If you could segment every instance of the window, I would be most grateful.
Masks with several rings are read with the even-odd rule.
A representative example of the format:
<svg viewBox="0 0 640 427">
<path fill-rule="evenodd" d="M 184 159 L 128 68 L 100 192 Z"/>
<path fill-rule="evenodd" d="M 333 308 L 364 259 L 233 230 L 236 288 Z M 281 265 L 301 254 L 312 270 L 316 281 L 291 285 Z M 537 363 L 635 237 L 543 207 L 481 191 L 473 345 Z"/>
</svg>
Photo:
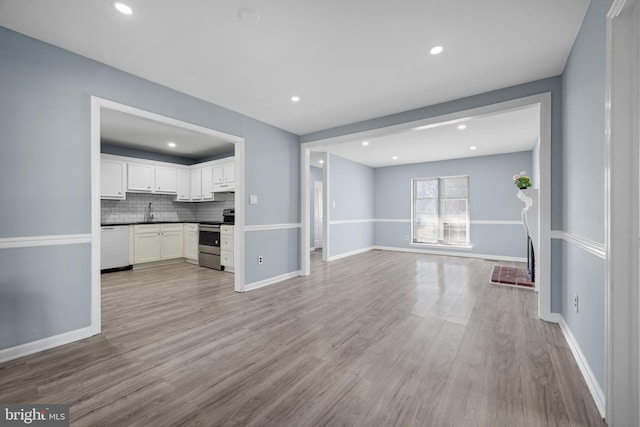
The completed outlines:
<svg viewBox="0 0 640 427">
<path fill-rule="evenodd" d="M 454 176 L 456 177 L 418 178 L 412 180 L 412 201 L 413 205 L 412 212 L 412 242 L 416 244 L 434 244 L 458 246 L 469 246 L 469 225 L 468 176 Z"/>
</svg>

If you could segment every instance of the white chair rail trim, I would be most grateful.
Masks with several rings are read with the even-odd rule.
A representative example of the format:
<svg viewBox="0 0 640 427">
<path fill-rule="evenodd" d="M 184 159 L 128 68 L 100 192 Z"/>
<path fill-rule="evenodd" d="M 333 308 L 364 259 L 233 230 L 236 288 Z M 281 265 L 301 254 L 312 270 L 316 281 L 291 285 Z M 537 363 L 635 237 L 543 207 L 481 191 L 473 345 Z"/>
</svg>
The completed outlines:
<svg viewBox="0 0 640 427">
<path fill-rule="evenodd" d="M 0 238 L 0 249 L 8 249 L 34 247 L 81 244 L 92 242 L 92 234 L 73 234 L 71 235 L 59 235 L 37 236 L 14 237 L 4 238 Z"/>
<path fill-rule="evenodd" d="M 604 260 L 606 256 L 606 250 L 604 244 L 567 232 L 559 230 L 551 230 L 551 238 L 556 239 L 563 240 L 574 245 L 575 246 Z"/>
<path fill-rule="evenodd" d="M 301 228 L 301 223 L 284 223 L 282 224 L 276 224 L 254 225 L 246 225 L 244 228 L 245 232 L 265 231 L 274 230 L 288 229 Z"/>
<path fill-rule="evenodd" d="M 411 223 L 411 219 L 355 219 L 351 220 L 333 220 L 329 222 L 332 225 L 340 224 L 363 223 L 369 222 L 390 223 Z M 471 220 L 469 224 L 478 225 L 522 225 L 522 220 Z"/>
</svg>

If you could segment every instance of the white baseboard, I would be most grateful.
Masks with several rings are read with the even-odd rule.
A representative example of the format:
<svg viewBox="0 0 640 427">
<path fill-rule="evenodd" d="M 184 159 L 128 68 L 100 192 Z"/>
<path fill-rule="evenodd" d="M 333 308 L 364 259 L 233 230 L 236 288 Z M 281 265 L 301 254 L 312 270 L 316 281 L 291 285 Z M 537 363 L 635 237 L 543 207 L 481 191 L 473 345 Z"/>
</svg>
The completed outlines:
<svg viewBox="0 0 640 427">
<path fill-rule="evenodd" d="M 99 332 L 94 332 L 93 328 L 90 326 L 85 328 L 80 329 L 45 338 L 39 340 L 0 350 L 0 363 L 43 351 L 59 346 L 90 337 L 97 334 Z"/>
<path fill-rule="evenodd" d="M 381 246 L 372 246 L 374 247 L 371 249 L 416 253 L 435 255 L 454 256 L 472 258 L 487 259 L 499 261 L 520 262 L 527 262 L 527 258 L 515 257 L 511 257 L 495 255 L 480 254 L 459 252 L 451 252 L 435 250 L 427 250 L 408 248 Z"/>
<path fill-rule="evenodd" d="M 577 363 L 601 416 L 605 418 L 605 395 L 591 368 L 576 339 L 569 327 L 564 318 L 560 314 L 560 320 L 559 325 Z"/>
<path fill-rule="evenodd" d="M 250 284 L 246 284 L 244 287 L 245 292 L 253 290 L 260 288 L 280 282 L 291 278 L 299 276 L 302 274 L 300 270 L 292 272 L 286 273 L 282 275 L 273 277 L 256 282 Z"/>
<path fill-rule="evenodd" d="M 371 247 L 367 247 L 344 253 L 329 257 L 327 261 L 333 261 L 344 258 L 373 250 L 374 248 L 372 245 Z"/>
<path fill-rule="evenodd" d="M 559 324 L 560 323 L 562 319 L 562 315 L 559 313 L 541 313 L 540 318 L 546 322 L 555 323 Z"/>
</svg>

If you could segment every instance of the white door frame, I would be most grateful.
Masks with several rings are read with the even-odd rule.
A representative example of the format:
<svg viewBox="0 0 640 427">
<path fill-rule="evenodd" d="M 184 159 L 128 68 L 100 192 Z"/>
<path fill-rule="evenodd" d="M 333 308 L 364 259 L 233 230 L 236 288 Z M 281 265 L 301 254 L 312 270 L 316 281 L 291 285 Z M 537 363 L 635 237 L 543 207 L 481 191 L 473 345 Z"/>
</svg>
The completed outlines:
<svg viewBox="0 0 640 427">
<path fill-rule="evenodd" d="M 234 144 L 235 154 L 235 222 L 234 237 L 235 291 L 244 293 L 244 229 L 245 223 L 244 200 L 245 186 L 244 182 L 245 170 L 245 142 L 243 138 L 168 117 L 91 95 L 91 223 L 92 247 L 91 270 L 91 328 L 93 335 L 101 332 L 101 288 L 100 265 L 100 167 L 100 116 L 101 108 L 107 108 L 208 135 L 225 138 Z"/>
<path fill-rule="evenodd" d="M 538 278 L 540 282 L 538 296 L 538 314 L 541 319 L 559 323 L 559 315 L 551 312 L 551 286 L 550 282 L 551 252 L 551 116 L 551 92 L 539 94 L 439 116 L 382 128 L 308 142 L 301 145 L 302 194 L 301 201 L 302 220 L 301 275 L 310 275 L 309 244 L 309 182 L 310 178 L 309 171 L 310 151 L 314 149 L 322 151 L 323 146 L 403 132 L 412 128 L 485 115 L 536 104 L 540 104 L 540 159 L 539 184 L 540 188 L 539 199 L 540 238 Z M 330 157 L 328 155 L 324 164 L 325 174 L 325 209 L 327 208 L 329 187 L 328 174 L 330 166 Z M 325 254 L 330 245 L 329 214 L 326 212 L 324 219 L 326 230 L 324 241 Z"/>
<path fill-rule="evenodd" d="M 314 181 L 314 192 L 313 196 L 314 200 L 314 221 L 313 225 L 314 235 L 314 240 L 313 245 L 316 250 L 319 247 L 315 244 L 319 239 L 322 244 L 322 249 L 324 246 L 324 190 L 324 185 L 323 181 Z M 320 199 L 322 210 L 321 216 L 322 220 L 322 228 L 321 232 L 322 238 L 320 239 L 317 238 L 318 234 L 316 225 L 316 213 L 318 209 L 318 199 Z M 318 188 L 321 192 L 320 197 L 317 197 L 318 193 Z"/>
<path fill-rule="evenodd" d="M 606 367 L 605 390 L 605 416 L 610 427 L 640 425 L 639 389 L 640 385 L 640 329 L 638 311 L 640 307 L 639 278 L 638 272 L 639 260 L 638 240 L 639 236 L 639 202 L 640 86 L 640 0 L 614 0 L 607 16 L 607 63 L 605 109 L 605 245 L 606 249 L 605 268 L 606 291 L 605 298 L 605 353 Z"/>
</svg>

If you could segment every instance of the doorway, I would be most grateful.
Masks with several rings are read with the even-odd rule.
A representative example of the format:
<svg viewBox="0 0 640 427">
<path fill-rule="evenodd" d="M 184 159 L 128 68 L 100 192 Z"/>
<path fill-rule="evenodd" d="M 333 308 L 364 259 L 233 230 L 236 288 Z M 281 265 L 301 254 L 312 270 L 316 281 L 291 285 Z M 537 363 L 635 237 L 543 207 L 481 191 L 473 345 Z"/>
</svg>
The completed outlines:
<svg viewBox="0 0 640 427">
<path fill-rule="evenodd" d="M 539 282 L 538 291 L 538 317 L 547 321 L 558 322 L 558 318 L 551 311 L 551 274 L 550 270 L 551 234 L 551 93 L 543 93 L 513 100 L 401 124 L 309 142 L 302 144 L 301 170 L 308 171 L 312 152 L 318 150 L 329 152 L 329 146 L 367 140 L 373 138 L 400 134 L 418 130 L 434 128 L 448 124 L 457 124 L 459 129 L 464 129 L 462 125 L 466 120 L 528 107 L 537 107 L 539 118 L 538 123 L 539 147 L 536 160 L 539 185 L 539 202 L 538 207 L 539 229 L 539 252 L 536 258 L 538 264 L 537 277 Z M 310 275 L 309 243 L 310 229 L 313 225 L 309 211 L 311 197 L 309 173 L 302 173 L 302 180 L 302 240 L 301 267 L 302 275 Z M 325 227 L 323 247 L 331 247 L 331 234 L 327 224 L 330 220 L 328 215 L 324 215 Z M 330 199 L 327 196 L 329 179 L 325 179 L 325 201 Z M 398 222 L 406 220 L 391 219 L 385 221 Z M 325 173 L 330 166 L 328 161 L 325 165 Z M 372 219 L 366 221 L 377 221 L 376 217 Z"/>
<path fill-rule="evenodd" d="M 313 248 L 316 250 L 323 248 L 323 181 L 314 181 L 313 214 L 314 212 L 313 233 Z"/>
<path fill-rule="evenodd" d="M 244 184 L 245 156 L 245 142 L 243 138 L 221 132 L 122 104 L 92 96 L 91 103 L 91 201 L 92 208 L 91 219 L 92 226 L 91 291 L 91 327 L 93 335 L 101 332 L 101 280 L 100 273 L 101 251 L 101 228 L 100 213 L 101 209 L 100 154 L 101 112 L 106 109 L 120 112 L 218 138 L 223 137 L 234 145 L 235 192 L 236 194 L 234 206 L 235 210 L 234 244 L 235 260 L 234 289 L 238 292 L 244 292 L 244 226 L 245 222 L 244 201 L 245 188 Z"/>
</svg>

